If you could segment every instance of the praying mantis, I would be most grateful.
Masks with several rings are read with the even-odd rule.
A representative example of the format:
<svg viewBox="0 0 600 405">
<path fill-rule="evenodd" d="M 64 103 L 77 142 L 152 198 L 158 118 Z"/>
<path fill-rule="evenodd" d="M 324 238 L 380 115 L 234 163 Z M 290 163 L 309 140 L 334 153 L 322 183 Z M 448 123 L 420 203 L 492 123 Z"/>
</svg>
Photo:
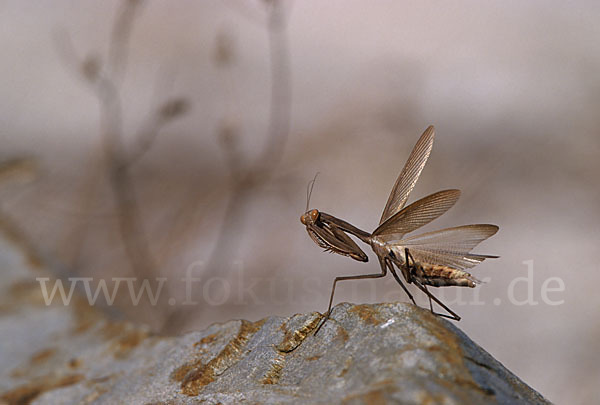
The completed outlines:
<svg viewBox="0 0 600 405">
<path fill-rule="evenodd" d="M 348 235 L 352 235 L 370 246 L 378 258 L 381 269 L 380 273 L 345 276 L 339 276 L 334 279 L 327 311 L 321 327 L 330 316 L 337 281 L 382 278 L 389 271 L 413 303 L 417 305 L 412 295 L 396 271 L 398 269 L 407 284 L 413 284 L 428 297 L 430 310 L 433 314 L 457 321 L 462 319 L 430 292 L 426 286 L 436 287 L 455 286 L 474 288 L 479 281 L 466 271 L 489 258 L 498 258 L 499 256 L 470 253 L 473 248 L 496 233 L 500 227 L 489 224 L 476 224 L 453 227 L 408 237 L 404 236 L 440 217 L 456 203 L 461 193 L 457 189 L 441 190 L 404 207 L 431 153 L 435 134 L 434 126 L 429 126 L 420 137 L 395 183 L 386 204 L 377 228 L 370 234 L 341 219 L 315 209 L 309 209 L 309 202 L 316 177 L 308 184 L 306 212 L 300 218 L 313 242 L 328 251 L 346 256 L 358 261 L 367 262 L 369 258 Z M 433 301 L 443 308 L 448 314 L 437 313 L 433 310 Z"/>
</svg>

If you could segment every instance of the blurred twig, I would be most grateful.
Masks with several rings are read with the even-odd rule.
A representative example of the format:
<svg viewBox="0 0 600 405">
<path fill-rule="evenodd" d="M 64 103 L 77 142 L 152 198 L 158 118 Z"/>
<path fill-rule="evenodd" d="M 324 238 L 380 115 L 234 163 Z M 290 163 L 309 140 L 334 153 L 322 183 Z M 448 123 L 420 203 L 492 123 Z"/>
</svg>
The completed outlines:
<svg viewBox="0 0 600 405">
<path fill-rule="evenodd" d="M 169 100 L 142 126 L 135 139 L 136 143 L 132 151 L 127 151 L 124 144 L 122 102 L 119 87 L 125 76 L 129 51 L 129 45 L 135 19 L 143 0 L 124 0 L 119 9 L 111 33 L 107 61 L 104 66 L 99 57 L 89 57 L 82 62 L 75 51 L 68 35 L 61 35 L 59 43 L 63 54 L 69 62 L 74 62 L 75 66 L 81 66 L 80 73 L 93 90 L 99 102 L 102 146 L 107 172 L 116 207 L 119 230 L 132 270 L 137 277 L 155 278 L 158 274 L 157 265 L 148 244 L 129 166 L 136 161 L 150 148 L 163 126 L 187 111 L 188 105 L 184 99 L 180 98 Z"/>
<path fill-rule="evenodd" d="M 223 220 L 214 250 L 208 262 L 209 271 L 213 271 L 237 250 L 237 244 L 233 237 L 234 231 L 239 234 L 239 227 L 243 218 L 243 207 L 247 202 L 249 192 L 261 183 L 267 182 L 273 171 L 281 161 L 284 147 L 288 137 L 290 128 L 291 100 L 291 83 L 289 65 L 289 52 L 287 40 L 285 10 L 284 2 L 280 0 L 265 2 L 268 17 L 267 30 L 268 34 L 271 71 L 271 83 L 270 112 L 266 143 L 260 155 L 255 163 L 245 168 L 240 164 L 243 160 L 241 155 L 237 149 L 235 128 L 224 125 L 221 129 L 221 136 L 226 157 L 232 180 L 232 193 L 229 199 Z"/>
<path fill-rule="evenodd" d="M 133 149 L 128 155 L 125 165 L 129 166 L 136 162 L 151 148 L 163 127 L 174 119 L 186 113 L 189 109 L 189 104 L 187 100 L 183 98 L 174 98 L 167 101 L 154 112 L 146 122 L 138 131 L 135 137 L 136 143 Z"/>
<path fill-rule="evenodd" d="M 129 53 L 128 51 L 132 31 L 135 19 L 141 5 L 144 0 L 124 0 L 119 10 L 113 26 L 110 38 L 107 65 L 109 71 L 108 76 L 112 78 L 113 82 L 119 85 L 123 79 L 127 66 Z"/>
<path fill-rule="evenodd" d="M 256 188 L 270 181 L 275 170 L 280 164 L 290 130 L 291 100 L 291 78 L 287 32 L 287 16 L 290 10 L 283 0 L 264 0 L 264 5 L 267 17 L 266 23 L 270 64 L 270 91 L 268 127 L 264 146 L 258 157 L 253 163 L 247 164 L 238 146 L 238 131 L 233 123 L 225 120 L 218 131 L 231 181 L 231 191 L 216 241 L 208 262 L 206 278 L 217 272 L 226 272 L 228 268 L 227 264 L 238 249 L 241 230 L 245 215 L 244 209 Z M 186 320 L 186 315 L 180 310 L 175 310 L 163 326 L 163 331 L 172 331 L 180 328 Z M 227 67 L 232 59 L 232 50 L 223 49 L 224 41 L 217 43 L 220 48 L 216 54 L 220 59 L 216 61 L 223 67 Z M 198 316 L 201 310 L 195 309 L 193 315 Z"/>
<path fill-rule="evenodd" d="M 271 74 L 271 89 L 269 125 L 267 142 L 254 170 L 254 175 L 259 177 L 266 176 L 272 172 L 282 159 L 283 151 L 289 135 L 290 129 L 291 101 L 291 79 L 289 50 L 286 26 L 287 16 L 282 0 L 274 0 L 266 3 L 269 9 L 268 28 L 269 50 Z"/>
</svg>

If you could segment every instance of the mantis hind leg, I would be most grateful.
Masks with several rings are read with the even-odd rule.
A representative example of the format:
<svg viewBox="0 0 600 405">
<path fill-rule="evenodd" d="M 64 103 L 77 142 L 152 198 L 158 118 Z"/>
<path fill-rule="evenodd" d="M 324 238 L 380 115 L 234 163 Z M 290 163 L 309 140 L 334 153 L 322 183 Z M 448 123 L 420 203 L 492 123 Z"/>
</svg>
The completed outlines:
<svg viewBox="0 0 600 405">
<path fill-rule="evenodd" d="M 417 305 L 414 299 L 414 298 L 407 288 L 401 280 L 395 270 L 394 270 L 392 262 L 387 258 L 383 260 L 385 264 L 382 264 L 382 266 L 385 265 L 388 267 L 394 278 L 397 282 L 402 288 L 414 305 Z"/>
<path fill-rule="evenodd" d="M 427 295 L 430 301 L 430 309 L 433 314 L 438 316 L 457 321 L 460 321 L 461 317 L 451 310 L 436 297 L 431 293 L 427 290 L 426 286 L 419 281 L 415 280 L 415 285 L 422 291 Z M 446 311 L 451 315 L 449 315 L 434 312 L 431 302 L 432 299 L 434 301 L 439 305 Z"/>
<path fill-rule="evenodd" d="M 444 304 L 427 289 L 426 285 L 419 280 L 418 276 L 411 271 L 416 269 L 416 263 L 414 259 L 407 248 L 405 248 L 405 262 L 408 269 L 407 273 L 415 277 L 411 279 L 417 287 L 427 295 L 429 301 L 431 313 L 438 316 L 457 321 L 460 321 L 461 317 L 454 312 Z M 449 315 L 438 313 L 434 311 L 433 306 L 432 300 L 442 307 Z M 409 258 L 413 263 L 412 267 L 409 263 Z"/>
</svg>

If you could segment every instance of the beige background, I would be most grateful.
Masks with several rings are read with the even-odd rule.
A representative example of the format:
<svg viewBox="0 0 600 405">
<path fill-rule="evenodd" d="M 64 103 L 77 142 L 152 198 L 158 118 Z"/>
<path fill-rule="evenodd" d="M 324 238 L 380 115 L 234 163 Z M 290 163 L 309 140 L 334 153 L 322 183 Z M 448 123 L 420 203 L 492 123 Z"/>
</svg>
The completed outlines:
<svg viewBox="0 0 600 405">
<path fill-rule="evenodd" d="M 320 171 L 310 204 L 367 230 L 374 229 L 391 188 L 417 138 L 429 123 L 438 128 L 434 149 L 411 200 L 444 188 L 459 188 L 464 192 L 457 206 L 426 229 L 480 222 L 499 224 L 500 232 L 477 250 L 503 256 L 474 268 L 474 275 L 490 280 L 475 291 L 462 291 L 463 300 L 472 302 L 476 293 L 485 305 L 450 304 L 464 319 L 457 325 L 510 369 L 555 403 L 588 403 L 596 398 L 600 356 L 597 244 L 599 239 L 600 63 L 599 3 L 591 1 L 403 2 L 315 1 L 287 3 L 292 85 L 291 133 L 274 176 L 246 192 L 228 236 L 238 241 L 228 253 L 228 261 L 208 269 L 195 265 L 198 277 L 221 277 L 231 289 L 221 305 L 194 307 L 175 332 L 230 318 L 256 319 L 271 314 L 283 315 L 325 309 L 334 276 L 378 271 L 374 255 L 367 265 L 318 251 L 298 220 L 305 207 L 305 183 Z M 121 87 L 126 147 L 136 144 L 133 136 L 160 101 L 172 96 L 186 96 L 192 107 L 187 115 L 167 126 L 132 171 L 150 248 L 171 286 L 165 294 L 181 303 L 185 293 L 177 282 L 191 264 L 209 260 L 231 192 L 230 174 L 218 133 L 224 119 L 237 129 L 240 164 L 245 165 L 261 152 L 268 123 L 270 83 L 268 39 L 263 2 L 209 1 L 150 1 L 142 7 L 133 27 L 127 70 Z M 67 32 L 78 54 L 105 59 L 118 1 L 5 1 L 0 4 L 0 133 L 3 159 L 29 155 L 38 163 L 38 177 L 31 183 L 6 183 L 0 191 L 2 209 L 20 224 L 62 277 L 89 275 L 106 278 L 131 275 L 123 250 L 110 191 L 103 177 L 97 100 L 66 59 L 59 56 L 60 39 Z M 335 301 L 373 302 L 407 299 L 392 280 L 341 284 Z M 507 299 L 510 281 L 527 275 L 526 260 L 533 260 L 533 297 L 539 305 L 515 305 Z M 219 35 L 228 39 L 233 63 L 225 68 L 215 63 L 215 44 Z M 542 302 L 543 281 L 556 276 L 564 282 L 565 292 L 549 292 L 550 299 L 565 303 L 554 306 Z M 119 310 L 131 318 L 153 323 L 160 318 L 120 301 Z M 514 293 L 520 300 L 526 298 L 525 284 L 519 283 Z M 221 290 L 214 288 L 212 302 L 221 300 Z M 255 294 L 238 294 L 243 284 Z M 451 303 L 456 290 L 442 294 Z M 81 204 L 89 194 L 93 203 Z"/>
</svg>

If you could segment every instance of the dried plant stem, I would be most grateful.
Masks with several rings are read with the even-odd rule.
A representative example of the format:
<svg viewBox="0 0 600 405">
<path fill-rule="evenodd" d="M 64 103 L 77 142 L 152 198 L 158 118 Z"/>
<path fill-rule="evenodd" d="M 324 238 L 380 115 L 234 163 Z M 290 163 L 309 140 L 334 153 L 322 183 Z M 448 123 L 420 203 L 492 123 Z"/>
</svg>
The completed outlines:
<svg viewBox="0 0 600 405">
<path fill-rule="evenodd" d="M 109 180 L 115 201 L 120 233 L 132 270 L 137 277 L 147 277 L 151 279 L 157 275 L 157 267 L 151 254 L 142 224 L 139 206 L 136 198 L 132 180 L 127 165 L 128 159 L 122 144 L 122 108 L 120 96 L 117 86 L 122 79 L 127 66 L 128 46 L 138 6 L 142 3 L 137 0 L 125 0 L 114 24 L 110 42 L 108 65 L 108 76 L 99 76 L 97 81 L 96 92 L 99 99 L 101 114 L 102 137 L 108 172 Z"/>
<path fill-rule="evenodd" d="M 142 225 L 140 214 L 139 206 L 136 199 L 133 183 L 127 170 L 116 166 L 110 167 L 110 179 L 117 207 L 119 227 L 123 242 L 132 267 L 135 273 L 138 277 L 143 275 L 151 278 L 157 275 L 157 267 L 149 248 Z"/>
<path fill-rule="evenodd" d="M 269 13 L 268 26 L 268 33 L 271 79 L 270 114 L 266 145 L 257 163 L 256 174 L 269 175 L 282 159 L 284 148 L 290 132 L 291 98 L 291 79 L 289 49 L 286 26 L 286 15 L 281 0 L 273 2 Z"/>
<path fill-rule="evenodd" d="M 266 4 L 267 18 L 268 47 L 270 63 L 270 103 L 268 126 L 264 148 L 254 163 L 244 168 L 240 163 L 241 157 L 233 146 L 224 148 L 227 161 L 233 163 L 228 165 L 232 182 L 232 189 L 214 247 L 207 263 L 208 272 L 207 277 L 217 272 L 223 274 L 230 268 L 225 264 L 231 261 L 239 247 L 241 230 L 245 215 L 244 209 L 252 195 L 253 189 L 269 180 L 280 163 L 290 130 L 291 102 L 291 74 L 286 22 L 286 10 L 282 0 L 275 0 Z M 181 327 L 186 320 L 181 308 L 175 310 L 166 320 L 162 331 L 172 331 Z M 194 310 L 194 316 L 199 316 L 202 310 Z"/>
<path fill-rule="evenodd" d="M 243 208 L 250 196 L 250 191 L 257 185 L 266 182 L 282 159 L 283 151 L 289 135 L 290 129 L 291 101 L 291 77 L 289 63 L 289 54 L 283 3 L 279 0 L 269 5 L 268 21 L 267 26 L 271 74 L 270 114 L 265 146 L 255 164 L 241 172 L 235 171 L 231 173 L 233 180 L 233 190 L 229 199 L 215 247 L 208 262 L 210 272 L 231 257 L 232 252 L 236 252 L 239 239 L 236 235 L 240 233 L 240 226 L 243 221 L 244 212 Z M 228 156 L 228 160 L 233 161 L 239 160 L 239 156 Z M 231 153 L 230 148 L 225 151 Z"/>
<path fill-rule="evenodd" d="M 110 68 L 109 75 L 115 83 L 119 84 L 123 79 L 126 70 L 129 54 L 128 49 L 134 22 L 143 0 L 123 0 L 112 28 L 107 66 Z"/>
<path fill-rule="evenodd" d="M 113 25 L 109 45 L 106 67 L 103 70 L 99 59 L 90 58 L 82 63 L 66 34 L 59 37 L 60 50 L 69 63 L 82 67 L 82 76 L 92 88 L 97 98 L 99 107 L 103 160 L 106 165 L 109 184 L 114 198 L 119 230 L 131 268 L 136 277 L 153 279 L 157 274 L 157 267 L 150 251 L 142 224 L 140 212 L 128 166 L 129 157 L 123 145 L 122 114 L 122 105 L 118 87 L 122 81 L 127 67 L 128 47 L 134 22 L 142 0 L 123 0 Z"/>
</svg>

